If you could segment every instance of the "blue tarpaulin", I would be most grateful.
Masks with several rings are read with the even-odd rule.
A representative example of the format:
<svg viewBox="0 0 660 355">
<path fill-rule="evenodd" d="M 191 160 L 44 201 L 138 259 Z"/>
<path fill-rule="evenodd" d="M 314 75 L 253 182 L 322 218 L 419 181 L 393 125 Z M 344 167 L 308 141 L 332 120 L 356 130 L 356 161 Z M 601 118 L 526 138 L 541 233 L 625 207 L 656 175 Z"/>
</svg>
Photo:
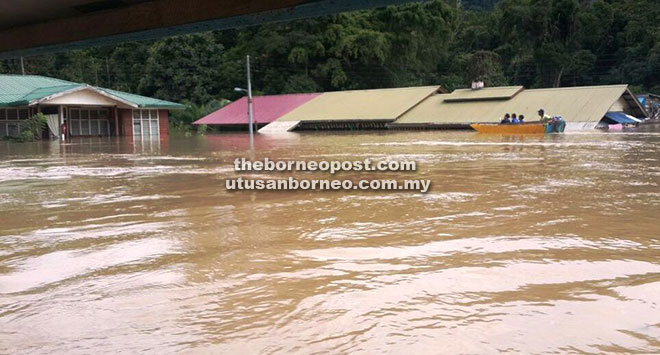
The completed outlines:
<svg viewBox="0 0 660 355">
<path fill-rule="evenodd" d="M 633 117 L 622 112 L 608 112 L 605 116 L 607 119 L 613 123 L 625 124 L 632 123 L 637 123 L 641 122 L 640 120 Z"/>
<path fill-rule="evenodd" d="M 637 96 L 637 98 L 642 105 L 643 106 L 645 106 L 646 97 L 642 95 L 638 95 L 640 96 Z"/>
</svg>

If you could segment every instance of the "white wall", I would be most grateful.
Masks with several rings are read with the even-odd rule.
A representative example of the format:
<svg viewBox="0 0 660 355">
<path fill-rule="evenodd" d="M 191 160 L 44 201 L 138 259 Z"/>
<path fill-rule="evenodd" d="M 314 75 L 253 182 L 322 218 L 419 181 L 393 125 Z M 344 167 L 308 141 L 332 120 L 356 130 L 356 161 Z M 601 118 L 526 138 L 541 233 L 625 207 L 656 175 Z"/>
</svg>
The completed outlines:
<svg viewBox="0 0 660 355">
<path fill-rule="evenodd" d="M 42 104 L 64 105 L 75 106 L 117 106 L 121 108 L 131 108 L 129 106 L 100 94 L 92 90 L 86 89 L 77 91 L 53 98 L 53 99 L 42 102 Z"/>
<path fill-rule="evenodd" d="M 610 107 L 609 111 L 618 112 L 625 112 L 629 105 L 623 97 L 621 97 Z"/>
</svg>

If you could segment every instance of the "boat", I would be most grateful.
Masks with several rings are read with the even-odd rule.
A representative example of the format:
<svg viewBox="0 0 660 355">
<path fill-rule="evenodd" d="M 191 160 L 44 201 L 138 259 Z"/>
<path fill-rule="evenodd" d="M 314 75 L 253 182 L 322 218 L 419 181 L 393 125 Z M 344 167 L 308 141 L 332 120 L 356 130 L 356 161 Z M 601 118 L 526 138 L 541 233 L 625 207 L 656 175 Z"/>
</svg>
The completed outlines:
<svg viewBox="0 0 660 355">
<path fill-rule="evenodd" d="M 554 121 L 550 123 L 545 126 L 545 133 L 563 133 L 565 129 L 566 125 L 566 122 L 562 119 L 560 120 Z"/>
<path fill-rule="evenodd" d="M 480 133 L 503 134 L 532 134 L 555 133 L 563 133 L 566 125 L 565 121 L 561 120 L 544 126 L 542 123 L 505 124 L 470 124 L 471 127 Z"/>
<path fill-rule="evenodd" d="M 471 124 L 470 126 L 477 131 L 481 133 L 504 134 L 542 134 L 546 132 L 544 125 L 540 123 L 526 123 L 522 124 Z"/>
</svg>

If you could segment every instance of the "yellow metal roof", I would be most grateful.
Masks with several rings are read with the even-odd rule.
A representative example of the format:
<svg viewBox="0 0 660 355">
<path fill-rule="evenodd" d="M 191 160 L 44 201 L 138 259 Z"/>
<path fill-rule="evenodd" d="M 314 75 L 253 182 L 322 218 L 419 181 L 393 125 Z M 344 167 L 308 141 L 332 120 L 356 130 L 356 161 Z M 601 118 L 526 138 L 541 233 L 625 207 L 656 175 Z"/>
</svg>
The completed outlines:
<svg viewBox="0 0 660 355">
<path fill-rule="evenodd" d="M 499 87 L 485 88 L 477 90 L 467 89 L 458 89 L 452 92 L 445 100 L 446 102 L 461 101 L 499 100 L 504 100 L 509 99 L 525 88 L 522 86 L 509 86 L 507 87 Z"/>
<path fill-rule="evenodd" d="M 528 122 L 538 120 L 537 110 L 543 107 L 548 115 L 562 115 L 567 122 L 597 122 L 604 117 L 610 108 L 627 90 L 627 85 L 614 85 L 612 86 L 576 87 L 566 88 L 540 89 L 523 90 L 508 100 L 490 101 L 472 101 L 450 102 L 446 101 L 454 94 L 436 94 L 421 103 L 395 121 L 394 124 L 436 124 L 498 122 L 505 113 L 511 113 L 524 114 Z"/>
<path fill-rule="evenodd" d="M 438 90 L 440 86 L 430 86 L 426 87 L 419 87 L 384 89 L 329 92 L 322 94 L 283 116 L 276 121 L 317 121 L 394 120 L 407 111 Z"/>
</svg>

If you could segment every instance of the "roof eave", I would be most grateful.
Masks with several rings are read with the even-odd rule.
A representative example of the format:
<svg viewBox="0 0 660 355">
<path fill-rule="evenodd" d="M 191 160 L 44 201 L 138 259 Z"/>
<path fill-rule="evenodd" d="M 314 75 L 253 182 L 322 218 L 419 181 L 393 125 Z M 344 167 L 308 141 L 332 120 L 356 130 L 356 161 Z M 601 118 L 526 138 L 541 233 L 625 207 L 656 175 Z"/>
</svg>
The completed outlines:
<svg viewBox="0 0 660 355">
<path fill-rule="evenodd" d="M 0 104 L 0 107 L 15 107 L 26 106 L 30 106 L 30 104 L 28 101 L 24 100 L 20 101 L 17 101 Z"/>
<path fill-rule="evenodd" d="M 177 110 L 181 110 L 186 109 L 187 106 L 180 104 L 171 104 L 167 105 L 139 105 L 138 108 L 149 109 L 160 109 Z"/>
</svg>

